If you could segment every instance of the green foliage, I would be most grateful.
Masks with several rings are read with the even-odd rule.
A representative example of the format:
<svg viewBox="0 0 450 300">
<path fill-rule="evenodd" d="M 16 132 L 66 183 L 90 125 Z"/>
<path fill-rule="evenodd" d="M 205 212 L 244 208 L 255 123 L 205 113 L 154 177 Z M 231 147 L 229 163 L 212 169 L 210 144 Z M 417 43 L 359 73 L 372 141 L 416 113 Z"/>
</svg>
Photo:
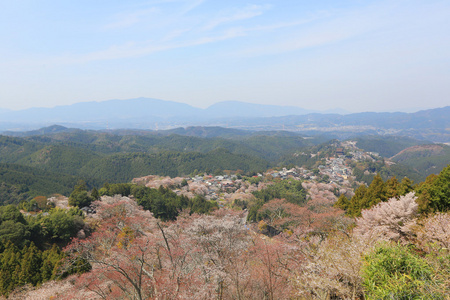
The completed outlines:
<svg viewBox="0 0 450 300">
<path fill-rule="evenodd" d="M 17 204 L 27 199 L 43 195 L 48 196 L 54 193 L 58 193 L 68 195 L 78 180 L 78 178 L 74 176 L 49 172 L 41 170 L 41 169 L 11 164 L 0 163 L 0 204 Z M 96 181 L 89 181 L 90 185 Z"/>
<path fill-rule="evenodd" d="M 447 166 L 450 160 L 450 148 L 448 145 L 440 144 L 432 144 L 430 145 L 423 145 L 411 148 L 401 152 L 394 156 L 392 160 L 398 163 L 400 163 L 409 167 L 416 170 L 425 176 L 432 174 L 438 174 L 441 170 Z"/>
<path fill-rule="evenodd" d="M 69 205 L 74 206 L 76 206 L 80 208 L 87 206 L 88 206 L 95 200 L 88 194 L 86 185 L 84 181 L 79 181 L 78 185 L 75 186 L 73 191 L 70 195 L 69 200 Z"/>
<path fill-rule="evenodd" d="M 7 164 L 0 164 L 0 200 L 4 203 L 19 203 L 25 199 L 41 195 L 48 196 L 54 193 L 68 195 L 79 177 L 85 178 L 90 189 L 106 181 L 114 183 L 121 182 L 128 182 L 133 178 L 152 174 L 172 177 L 195 173 L 210 173 L 220 170 L 240 170 L 247 175 L 266 170 L 269 166 L 284 165 L 300 165 L 313 170 L 323 158 L 335 154 L 337 144 L 335 140 L 312 147 L 312 141 L 288 134 L 272 134 L 268 136 L 263 133 L 236 137 L 232 139 L 216 138 L 204 138 L 177 135 L 157 136 L 151 133 L 131 131 L 118 132 L 117 135 L 93 131 L 73 130 L 42 136 L 33 136 L 22 138 L 0 137 L 0 161 Z M 420 180 L 412 170 L 398 164 L 388 167 L 381 165 L 368 168 L 380 173 L 384 179 L 396 175 L 399 179 L 406 175 L 414 180 Z M 362 179 L 369 183 L 372 177 Z M 320 153 L 312 158 L 310 153 Z M 88 199 L 84 197 L 80 202 Z"/>
<path fill-rule="evenodd" d="M 356 178 L 356 180 L 370 184 L 375 176 L 375 175 L 371 173 L 377 173 L 385 180 L 386 180 L 392 177 L 401 178 L 408 177 L 417 182 L 424 180 L 425 179 L 424 175 L 409 167 L 399 163 L 391 165 L 386 165 L 383 159 L 378 161 L 370 161 L 358 162 L 357 164 L 353 164 L 353 174 Z M 366 170 L 370 172 L 369 174 L 364 173 Z"/>
<path fill-rule="evenodd" d="M 301 205 L 305 204 L 306 200 L 306 192 L 302 186 L 301 181 L 296 180 L 292 179 L 287 180 L 278 181 L 268 186 L 262 190 L 253 192 L 253 195 L 258 199 L 256 202 L 249 204 L 249 212 L 247 218 L 250 221 L 255 222 L 259 221 L 265 217 L 258 210 L 266 203 L 273 199 L 285 199 L 289 202 L 294 204 Z"/>
<path fill-rule="evenodd" d="M 37 217 L 37 220 L 40 221 L 44 228 L 44 237 L 45 237 L 56 242 L 61 241 L 68 242 L 71 237 L 75 236 L 78 231 L 82 228 L 84 224 L 81 212 L 75 208 L 68 210 L 57 208 L 53 208 L 48 215 L 41 215 Z"/>
<path fill-rule="evenodd" d="M 355 176 L 356 181 L 363 182 L 370 184 L 375 176 L 376 175 L 370 174 L 365 174 L 365 171 L 357 167 L 354 167 L 352 171 L 353 176 Z"/>
<path fill-rule="evenodd" d="M 76 208 L 65 210 L 58 208 L 51 209 L 47 212 L 29 216 L 25 219 L 19 210 L 13 205 L 0 206 L 0 294 L 6 295 L 17 286 L 28 284 L 37 285 L 46 280 L 53 279 L 60 273 L 58 268 L 64 255 L 55 244 L 50 250 L 41 250 L 49 247 L 53 243 L 65 244 L 85 225 L 82 218 L 82 212 Z"/>
<path fill-rule="evenodd" d="M 7 204 L 16 204 L 25 201 L 29 196 L 28 192 L 29 190 L 26 185 L 22 184 L 11 184 L 4 181 L 0 183 L 0 204 L 6 205 Z"/>
<path fill-rule="evenodd" d="M 180 185 L 182 187 L 189 185 L 188 184 L 187 180 L 185 179 L 183 179 Z"/>
<path fill-rule="evenodd" d="M 365 257 L 364 264 L 362 268 L 363 284 L 366 290 L 366 299 L 444 299 L 444 295 L 432 293 L 430 287 L 434 285 L 434 271 L 430 265 L 423 259 L 415 255 L 405 247 L 400 245 L 391 246 L 386 244 L 378 247 L 371 253 Z"/>
<path fill-rule="evenodd" d="M 393 197 L 404 195 L 413 190 L 413 182 L 407 178 L 404 178 L 400 184 L 395 177 L 393 177 L 384 182 L 380 174 L 376 174 L 368 188 L 364 185 L 359 186 L 355 191 L 355 195 L 350 199 L 349 203 L 341 203 L 339 207 L 345 210 L 349 216 L 357 217 L 361 216 L 361 211 L 364 209 L 368 209 L 381 202 L 384 202 Z M 338 205 L 340 198 L 336 204 Z"/>
<path fill-rule="evenodd" d="M 170 220 L 175 220 L 181 210 L 188 209 L 192 215 L 192 213 L 197 213 L 204 214 L 218 208 L 217 203 L 211 201 L 207 201 L 203 196 L 197 196 L 191 199 L 185 196 L 179 196 L 174 192 L 168 188 L 161 186 L 157 189 L 149 188 L 144 186 L 140 186 L 132 184 L 122 184 L 106 184 L 101 190 L 101 194 L 112 196 L 118 194 L 125 196 L 133 195 L 140 206 L 147 210 L 151 211 L 156 218 L 159 218 L 165 221 Z"/>
<path fill-rule="evenodd" d="M 348 210 L 350 203 L 349 199 L 344 195 L 342 193 L 334 205 L 334 207 L 339 208 L 346 211 L 347 210 Z"/>
<path fill-rule="evenodd" d="M 256 198 L 264 201 L 264 203 L 276 198 L 279 199 L 285 199 L 289 202 L 294 204 L 301 205 L 305 203 L 306 199 L 306 192 L 302 186 L 302 182 L 297 180 L 291 179 L 276 182 L 268 186 L 262 190 L 253 192 L 253 194 Z"/>
<path fill-rule="evenodd" d="M 91 161 L 99 158 L 101 155 L 90 150 L 71 146 L 72 145 L 46 145 L 46 146 L 32 154 L 20 160 L 16 161 L 16 163 L 32 167 L 36 167 L 44 171 L 55 172 L 72 175 L 77 175 L 79 170 L 86 164 Z"/>
<path fill-rule="evenodd" d="M 196 170 L 211 173 L 216 169 L 227 170 L 236 170 L 240 169 L 248 173 L 264 170 L 268 167 L 268 162 L 258 158 L 242 154 L 235 154 L 223 149 L 216 149 L 207 153 L 194 153 L 162 152 L 154 154 L 137 153 L 127 154 L 116 154 L 105 157 L 99 160 L 93 161 L 83 167 L 80 171 L 80 175 L 91 176 L 102 179 L 109 182 L 127 182 L 134 178 L 152 174 L 174 177 L 192 173 Z"/>
<path fill-rule="evenodd" d="M 189 199 L 189 207 L 190 213 L 206 214 L 213 210 L 218 208 L 218 206 L 216 202 L 209 201 L 204 198 L 203 196 L 198 195 L 193 198 L 194 199 Z"/>
<path fill-rule="evenodd" d="M 60 272 L 59 267 L 64 256 L 64 255 L 55 244 L 51 249 L 43 251 L 39 249 L 32 243 L 20 249 L 12 243 L 6 243 L 4 251 L 0 255 L 0 295 L 8 295 L 11 291 L 17 287 L 28 283 L 35 286 L 47 280 L 56 278 Z"/>
<path fill-rule="evenodd" d="M 93 200 L 93 201 L 98 200 L 100 199 L 100 195 L 97 189 L 94 187 L 91 192 L 91 196 Z"/>
<path fill-rule="evenodd" d="M 418 196 L 419 212 L 425 213 L 436 212 L 445 212 L 450 210 L 450 164 L 447 167 L 443 169 L 439 175 L 437 176 L 433 174 L 428 176 L 425 182 L 421 183 L 416 190 Z"/>
<path fill-rule="evenodd" d="M 7 242 L 11 242 L 17 246 L 22 247 L 30 235 L 26 222 L 23 216 L 20 212 L 14 205 L 10 205 L 0 207 L 0 244 L 6 244 Z"/>
<path fill-rule="evenodd" d="M 256 177 L 244 177 L 244 180 L 249 182 L 251 184 L 259 184 L 262 180 L 263 182 L 263 178 L 258 176 Z"/>
</svg>

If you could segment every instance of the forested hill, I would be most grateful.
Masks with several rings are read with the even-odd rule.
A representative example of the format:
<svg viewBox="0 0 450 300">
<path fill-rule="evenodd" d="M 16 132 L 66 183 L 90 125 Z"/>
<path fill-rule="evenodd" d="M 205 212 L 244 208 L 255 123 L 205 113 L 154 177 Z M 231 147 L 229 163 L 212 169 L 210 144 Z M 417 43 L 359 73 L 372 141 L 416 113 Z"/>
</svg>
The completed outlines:
<svg viewBox="0 0 450 300">
<path fill-rule="evenodd" d="M 200 172 L 213 172 L 219 170 L 240 170 L 245 173 L 262 171 L 268 168 L 270 159 L 276 160 L 282 154 L 291 149 L 297 149 L 306 143 L 301 138 L 282 140 L 269 137 L 255 137 L 247 144 L 219 139 L 204 139 L 192 137 L 184 137 L 175 135 L 166 137 L 119 136 L 102 133 L 81 132 L 74 133 L 61 133 L 61 135 L 43 136 L 34 136 L 26 138 L 17 138 L 0 136 L 0 162 L 21 165 L 36 168 L 44 171 L 91 178 L 103 181 L 116 182 L 128 181 L 135 177 L 151 174 L 169 175 L 173 176 L 190 174 L 195 171 Z"/>
<path fill-rule="evenodd" d="M 399 152 L 399 153 L 392 157 L 393 161 L 409 166 L 417 170 L 426 175 L 435 174 L 441 170 L 449 164 L 450 160 L 450 147 L 446 145 L 442 144 L 426 144 L 424 145 L 420 145 L 409 147 Z"/>
<path fill-rule="evenodd" d="M 6 163 L 0 163 L 0 205 L 11 204 L 15 204 L 32 197 L 43 195 L 50 195 L 54 193 L 58 193 L 68 195 L 80 179 L 86 181 L 89 186 L 100 186 L 103 182 L 99 180 L 93 179 L 89 176 L 84 177 L 68 175 L 60 173 L 49 172 L 38 168 Z"/>
<path fill-rule="evenodd" d="M 400 136 L 379 136 L 372 135 L 368 136 L 364 136 L 355 138 L 357 142 L 357 147 L 370 152 L 378 152 L 381 156 L 389 158 L 395 155 L 401 151 L 409 147 L 425 144 L 432 143 L 428 141 L 418 140 L 412 138 Z"/>
<path fill-rule="evenodd" d="M 218 148 L 223 148 L 235 153 L 256 156 L 269 160 L 276 160 L 283 155 L 303 147 L 313 145 L 318 139 L 305 139 L 298 135 L 287 132 L 257 132 L 229 129 L 217 127 L 203 127 L 181 128 L 168 131 L 160 131 L 156 132 L 150 131 L 120 130 L 108 132 L 87 130 L 69 129 L 54 131 L 51 126 L 47 130 L 41 129 L 36 132 L 46 131 L 49 133 L 36 135 L 31 132 L 15 133 L 25 138 L 12 143 L 26 143 L 35 142 L 41 144 L 71 146 L 86 149 L 104 154 L 142 152 L 149 153 L 157 153 L 163 151 L 196 152 L 206 153 Z"/>
<path fill-rule="evenodd" d="M 334 142 L 319 143 L 320 139 L 306 139 L 292 133 L 280 131 L 256 132 L 228 129 L 217 127 L 201 127 L 181 128 L 162 132 L 122 130 L 108 132 L 65 128 L 61 126 L 52 126 L 35 131 L 21 134 L 22 137 L 0 136 L 0 163 L 3 163 L 1 180 L 4 194 L 25 193 L 29 196 L 56 192 L 66 194 L 79 178 L 85 179 L 89 187 L 98 186 L 106 182 L 127 182 L 134 178 L 151 174 L 175 176 L 204 173 L 220 173 L 227 170 L 249 175 L 265 171 L 270 167 L 277 167 L 293 165 L 306 166 L 312 169 L 324 163 L 324 152 L 333 157 L 337 147 Z M 421 142 L 408 138 L 390 137 L 383 139 L 376 137 L 358 138 L 358 146 L 364 149 L 387 155 L 413 145 L 420 145 Z M 393 166 L 385 166 L 382 161 L 378 167 L 371 167 L 371 172 L 378 170 L 386 176 L 410 176 L 414 179 L 424 179 L 414 169 L 403 166 L 401 161 Z M 29 174 L 33 174 L 34 181 L 30 181 Z M 29 190 L 24 190 L 23 186 L 28 186 Z M 306 156 L 297 153 L 309 153 Z M 31 168 L 26 170 L 18 167 Z M 13 199 L 21 198 L 14 195 Z M 319 152 L 323 154 L 315 156 Z"/>
</svg>

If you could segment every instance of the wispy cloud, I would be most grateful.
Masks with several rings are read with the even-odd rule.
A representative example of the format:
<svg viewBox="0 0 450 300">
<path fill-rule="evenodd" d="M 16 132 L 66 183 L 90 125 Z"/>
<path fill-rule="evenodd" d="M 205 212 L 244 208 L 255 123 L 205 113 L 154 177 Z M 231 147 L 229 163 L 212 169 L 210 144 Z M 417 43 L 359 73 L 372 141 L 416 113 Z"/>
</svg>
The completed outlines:
<svg viewBox="0 0 450 300">
<path fill-rule="evenodd" d="M 30 61 L 26 64 L 34 65 L 39 64 L 50 66 L 55 65 L 60 65 L 83 64 L 98 61 L 115 60 L 120 59 L 140 57 L 163 51 L 198 46 L 235 38 L 245 35 L 241 30 L 228 30 L 220 34 L 198 37 L 184 41 L 161 43 L 148 41 L 143 43 L 129 42 L 119 45 L 115 45 L 103 50 L 81 55 L 65 55 L 40 61 L 39 63 Z"/>
<path fill-rule="evenodd" d="M 250 5 L 240 9 L 239 9 L 231 14 L 219 16 L 212 20 L 207 23 L 203 28 L 205 30 L 211 30 L 223 24 L 230 23 L 247 19 L 262 15 L 266 11 L 271 8 L 271 5 Z"/>
<path fill-rule="evenodd" d="M 205 0 L 193 0 L 189 1 L 188 2 L 185 7 L 181 10 L 180 15 L 184 15 L 188 13 L 196 8 L 205 2 Z"/>
<path fill-rule="evenodd" d="M 295 28 L 285 37 L 277 39 L 276 42 L 264 43 L 243 49 L 234 54 L 241 56 L 252 56 L 271 55 L 300 50 L 325 45 L 342 41 L 357 37 L 380 29 L 390 23 L 396 22 L 394 17 L 388 14 L 393 5 L 388 3 L 378 5 L 366 6 L 350 11 L 343 12 L 338 10 L 322 12 L 311 18 L 295 22 L 269 25 L 252 28 L 247 28 L 245 32 L 268 30 L 275 30 L 287 27 Z M 314 22 L 314 25 L 310 24 Z"/>
<path fill-rule="evenodd" d="M 140 57 L 163 51 L 209 44 L 244 36 L 254 30 L 266 30 L 267 27 L 254 28 L 247 30 L 245 28 L 224 26 L 237 21 L 251 18 L 260 15 L 271 7 L 267 5 L 251 5 L 236 10 L 228 16 L 217 17 L 204 15 L 192 24 L 190 16 L 183 19 L 183 16 L 202 4 L 205 0 L 179 1 L 158 1 L 161 5 L 178 3 L 178 10 L 173 11 L 170 15 L 164 14 L 163 7 L 157 6 L 115 16 L 118 20 L 104 26 L 105 29 L 121 29 L 134 26 L 139 23 L 147 22 L 154 22 L 156 26 L 147 26 L 148 30 L 142 33 L 152 37 L 152 39 L 140 40 L 134 40 L 110 46 L 104 49 L 82 54 L 67 54 L 40 61 L 39 64 L 52 65 L 62 65 L 86 63 L 97 61 L 113 60 L 120 59 Z M 148 21 L 150 15 L 155 15 L 154 20 Z M 276 27 L 293 25 L 283 24 Z M 216 30 L 217 26 L 222 28 Z M 154 5 L 155 1 L 150 3 Z"/>
<path fill-rule="evenodd" d="M 245 36 L 265 36 L 265 38 L 253 40 L 252 46 L 246 46 L 236 45 L 235 50 L 231 55 L 236 56 L 248 57 L 277 54 L 335 43 L 357 37 L 378 29 L 383 25 L 395 23 L 396 14 L 391 16 L 389 12 L 393 5 L 388 1 L 369 6 L 361 6 L 349 11 L 340 11 L 336 10 L 312 12 L 300 19 L 283 21 L 279 19 L 263 18 L 259 21 L 256 16 L 264 15 L 272 9 L 272 5 L 248 5 L 238 9 L 223 11 L 218 14 L 208 14 L 203 11 L 199 14 L 190 14 L 191 11 L 203 4 L 206 0 L 168 0 L 147 2 L 147 6 L 153 6 L 126 14 L 117 15 L 117 21 L 106 25 L 105 28 L 113 29 L 130 27 L 141 22 L 152 22 L 152 26 L 140 26 L 142 40 L 137 39 L 135 34 L 133 40 L 126 41 L 126 36 L 122 36 L 122 41 L 112 45 L 86 53 L 77 53 L 63 55 L 38 61 L 39 64 L 54 65 L 62 65 L 140 57 L 164 51 L 210 44 L 222 41 L 230 40 Z M 167 13 L 166 4 L 170 4 L 171 12 Z M 254 18 L 253 22 L 238 22 Z"/>
<path fill-rule="evenodd" d="M 139 10 L 131 13 L 125 14 L 121 14 L 117 16 L 115 21 L 105 25 L 103 29 L 120 29 L 129 27 L 134 25 L 140 22 L 144 19 L 149 17 L 152 13 L 153 14 L 158 11 L 157 9 L 153 7 L 153 8 Z"/>
</svg>

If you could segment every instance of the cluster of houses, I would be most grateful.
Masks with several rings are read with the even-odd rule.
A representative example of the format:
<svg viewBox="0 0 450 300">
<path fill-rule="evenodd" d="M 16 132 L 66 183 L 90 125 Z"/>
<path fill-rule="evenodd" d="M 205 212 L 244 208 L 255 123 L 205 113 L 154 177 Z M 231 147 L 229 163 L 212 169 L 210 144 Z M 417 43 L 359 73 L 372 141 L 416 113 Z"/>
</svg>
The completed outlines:
<svg viewBox="0 0 450 300">
<path fill-rule="evenodd" d="M 263 174 L 259 174 L 253 176 L 262 180 L 246 180 L 237 175 L 221 175 L 217 176 L 209 175 L 198 175 L 191 177 L 179 177 L 175 178 L 154 176 L 154 175 L 134 179 L 133 182 L 156 188 L 161 185 L 172 188 L 177 194 L 192 197 L 196 195 L 201 195 L 210 200 L 215 200 L 228 202 L 234 199 L 243 199 L 252 197 L 252 192 L 263 188 L 267 183 L 257 184 L 267 177 L 284 180 L 288 179 L 307 180 L 311 182 L 324 182 L 324 177 L 329 184 L 336 184 L 341 187 L 351 189 L 351 183 L 354 179 L 351 168 L 348 166 L 349 160 L 354 161 L 371 159 L 378 154 L 364 152 L 356 147 L 356 141 L 346 141 L 337 146 L 335 155 L 327 158 L 323 160 L 322 164 L 318 166 L 318 170 L 313 171 L 302 167 L 297 167 L 289 169 L 283 168 L 280 170 L 270 170 Z M 309 154 L 313 157 L 318 154 Z"/>
<path fill-rule="evenodd" d="M 338 157 L 331 157 L 326 159 L 326 165 L 320 165 L 318 168 L 320 172 L 323 176 L 327 175 L 330 181 L 338 182 L 342 184 L 349 179 L 352 174 L 352 170 L 348 167 L 343 156 Z"/>
</svg>

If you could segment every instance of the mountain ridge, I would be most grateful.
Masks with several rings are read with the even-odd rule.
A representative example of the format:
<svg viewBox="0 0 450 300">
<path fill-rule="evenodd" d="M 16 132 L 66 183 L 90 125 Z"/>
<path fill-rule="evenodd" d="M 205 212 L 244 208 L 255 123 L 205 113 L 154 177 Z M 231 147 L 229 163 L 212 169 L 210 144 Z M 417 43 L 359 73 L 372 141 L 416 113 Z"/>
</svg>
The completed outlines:
<svg viewBox="0 0 450 300">
<path fill-rule="evenodd" d="M 450 106 L 420 111 L 414 113 L 392 112 L 369 112 L 346 114 L 326 114 L 314 112 L 297 107 L 291 106 L 264 105 L 235 101 L 226 101 L 217 103 L 205 109 L 194 107 L 183 103 L 147 98 L 137 98 L 126 100 L 111 100 L 100 102 L 84 102 L 66 106 L 58 106 L 54 108 L 34 108 L 21 111 L 14 111 L 6 113 L 0 113 L 0 131 L 14 130 L 19 131 L 40 128 L 55 124 L 83 129 L 150 129 L 154 130 L 163 129 L 167 130 L 183 127 L 203 126 L 253 130 L 254 131 L 277 131 L 282 130 L 295 132 L 305 135 L 321 135 L 325 134 L 342 139 L 357 136 L 361 134 L 390 135 L 401 135 L 434 142 L 450 142 L 450 117 Z"/>
</svg>

